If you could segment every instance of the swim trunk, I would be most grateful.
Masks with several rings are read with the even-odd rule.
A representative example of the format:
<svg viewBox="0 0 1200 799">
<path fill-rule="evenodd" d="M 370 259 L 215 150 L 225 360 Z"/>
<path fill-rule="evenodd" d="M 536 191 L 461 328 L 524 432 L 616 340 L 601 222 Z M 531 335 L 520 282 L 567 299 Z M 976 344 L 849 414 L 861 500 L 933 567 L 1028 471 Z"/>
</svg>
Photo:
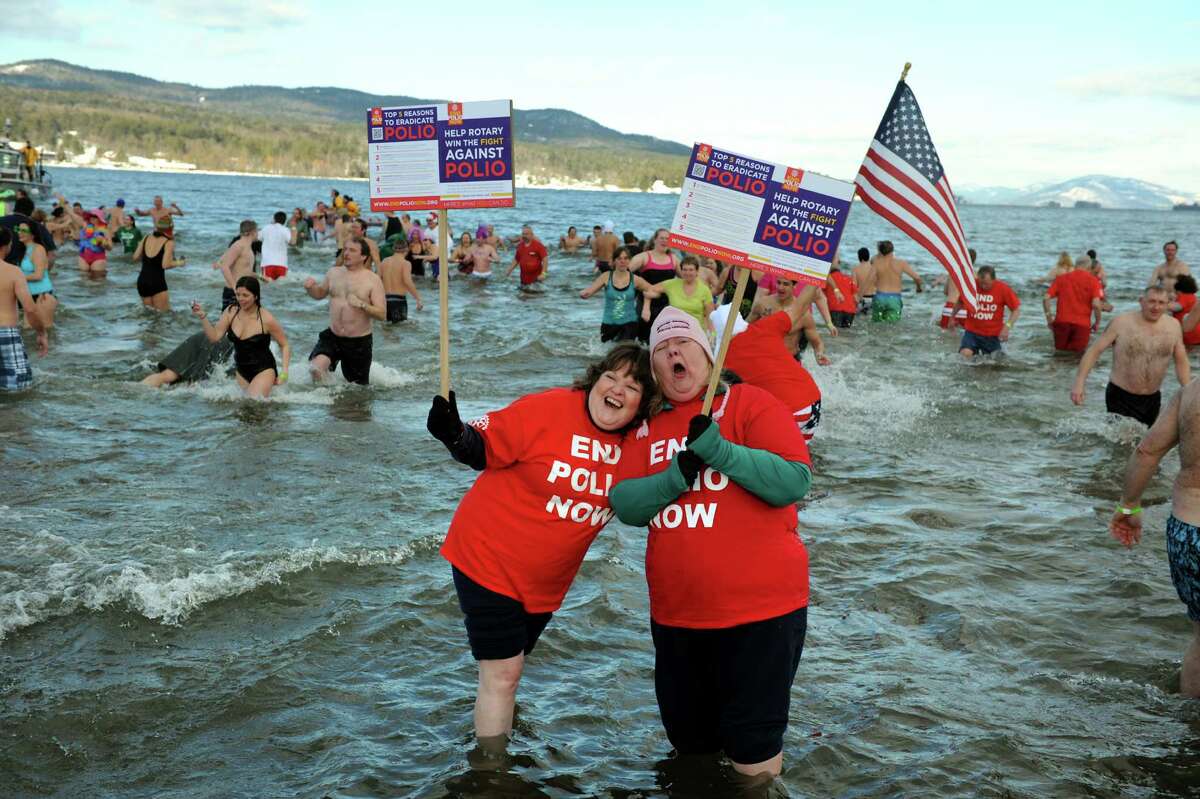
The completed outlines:
<svg viewBox="0 0 1200 799">
<path fill-rule="evenodd" d="M 854 313 L 842 311 L 830 311 L 831 320 L 838 328 L 849 328 L 851 327 L 855 317 Z"/>
<path fill-rule="evenodd" d="M 600 329 L 602 342 L 615 341 L 630 341 L 638 339 L 639 325 L 638 321 L 634 321 L 626 324 L 608 324 L 602 323 Z"/>
<path fill-rule="evenodd" d="M 407 320 L 407 299 L 406 295 L 386 294 L 386 322 L 393 323 Z"/>
<path fill-rule="evenodd" d="M 1091 331 L 1089 326 L 1064 322 L 1055 321 L 1050 325 L 1053 332 L 1055 349 L 1061 351 L 1082 352 L 1087 349 Z"/>
<path fill-rule="evenodd" d="M 514 657 L 519 654 L 530 655 L 553 613 L 528 613 L 518 600 L 492 591 L 477 583 L 457 568 L 452 566 L 453 579 L 460 608 L 464 615 L 464 621 L 472 654 L 476 660 L 499 660 Z"/>
<path fill-rule="evenodd" d="M 810 443 L 815 434 L 815 431 L 820 422 L 821 416 L 821 400 L 818 399 L 811 404 L 794 412 L 793 417 L 804 438 L 806 443 Z"/>
<path fill-rule="evenodd" d="M 612 267 L 610 262 L 606 261 L 597 260 L 595 263 L 595 270 L 600 273 L 612 271 Z"/>
<path fill-rule="evenodd" d="M 18 391 L 32 387 L 32 372 L 19 328 L 14 326 L 0 328 L 0 391 Z"/>
<path fill-rule="evenodd" d="M 900 293 L 884 292 L 877 292 L 872 303 L 872 322 L 894 322 L 901 320 L 903 304 Z"/>
<path fill-rule="evenodd" d="M 1106 387 L 1105 398 L 1107 411 L 1134 419 L 1148 426 L 1152 425 L 1160 412 L 1161 404 L 1161 391 L 1150 395 L 1142 395 L 1128 392 L 1111 382 Z"/>
<path fill-rule="evenodd" d="M 865 295 L 859 298 L 858 313 L 864 315 L 871 313 L 873 302 L 875 295 Z"/>
<path fill-rule="evenodd" d="M 368 386 L 372 354 L 372 334 L 359 337 L 343 337 L 333 333 L 328 327 L 319 334 L 317 344 L 308 357 L 310 362 L 319 355 L 324 355 L 330 359 L 330 372 L 335 371 L 340 361 L 343 375 L 347 381 Z"/>
<path fill-rule="evenodd" d="M 102 251 L 84 250 L 80 250 L 79 257 L 83 259 L 86 264 L 91 265 L 98 261 L 106 261 L 107 257 L 106 253 Z"/>
<path fill-rule="evenodd" d="M 964 331 L 961 338 L 959 348 L 971 350 L 976 353 L 989 354 L 1002 351 L 1002 347 L 1001 342 L 998 336 L 985 336 L 973 333 L 969 331 Z"/>
<path fill-rule="evenodd" d="M 235 290 L 225 286 L 222 291 L 222 312 L 228 308 L 237 305 L 236 295 Z"/>
<path fill-rule="evenodd" d="M 802 652 L 806 631 L 807 607 L 766 620 L 720 629 L 694 629 L 666 626 L 650 620 L 655 652 L 655 689 L 663 725 L 671 743 L 680 754 L 724 753 L 735 762 L 746 764 L 762 762 L 781 753 L 788 720 L 791 690 Z"/>
<path fill-rule="evenodd" d="M 288 266 L 276 265 L 266 265 L 262 267 L 263 275 L 267 278 L 274 280 L 285 276 L 288 270 Z"/>
<path fill-rule="evenodd" d="M 1172 514 L 1168 520 L 1166 528 L 1166 539 L 1168 560 L 1172 579 L 1180 599 L 1186 605 L 1188 617 L 1194 621 L 1200 622 L 1200 528 L 1181 521 Z"/>
<path fill-rule="evenodd" d="M 160 270 L 155 270 L 148 274 L 144 271 L 139 273 L 137 280 L 136 286 L 139 296 L 145 298 L 152 297 L 160 293 L 167 292 L 168 288 L 164 273 Z"/>
<path fill-rule="evenodd" d="M 52 291 L 46 291 L 48 292 L 43 292 L 31 294 L 31 299 L 36 302 L 40 298 L 44 296 L 55 296 L 55 293 Z"/>
</svg>

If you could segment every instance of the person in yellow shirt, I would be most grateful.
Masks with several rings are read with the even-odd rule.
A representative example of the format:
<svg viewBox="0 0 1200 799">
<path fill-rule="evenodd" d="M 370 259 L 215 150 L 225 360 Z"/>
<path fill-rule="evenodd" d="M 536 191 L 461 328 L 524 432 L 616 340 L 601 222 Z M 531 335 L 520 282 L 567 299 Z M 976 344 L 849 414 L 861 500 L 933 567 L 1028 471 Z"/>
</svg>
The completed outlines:
<svg viewBox="0 0 1200 799">
<path fill-rule="evenodd" d="M 698 279 L 700 266 L 698 258 L 688 255 L 681 260 L 678 271 L 679 276 L 656 285 L 662 295 L 667 297 L 670 305 L 687 313 L 696 319 L 704 330 L 712 336 L 714 329 L 709 317 L 714 309 L 714 303 L 710 288 L 706 282 Z"/>
<path fill-rule="evenodd" d="M 21 152 L 24 158 L 23 168 L 30 182 L 35 182 L 35 170 L 37 163 L 39 154 L 37 149 L 32 146 L 31 142 L 27 141 Z"/>
</svg>

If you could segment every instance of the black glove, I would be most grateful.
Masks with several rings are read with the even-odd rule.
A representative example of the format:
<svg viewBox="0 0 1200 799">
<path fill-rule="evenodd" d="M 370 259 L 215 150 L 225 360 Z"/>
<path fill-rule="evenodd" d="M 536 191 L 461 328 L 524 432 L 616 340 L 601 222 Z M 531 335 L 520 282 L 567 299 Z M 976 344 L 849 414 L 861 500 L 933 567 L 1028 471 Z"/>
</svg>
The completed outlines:
<svg viewBox="0 0 1200 799">
<path fill-rule="evenodd" d="M 689 447 L 705 433 L 714 423 L 710 416 L 702 414 L 698 414 L 693 416 L 689 423 L 688 432 L 686 443 Z"/>
<path fill-rule="evenodd" d="M 689 487 L 693 484 L 698 476 L 701 469 L 704 465 L 704 461 L 700 457 L 690 450 L 684 449 L 677 454 L 676 459 L 678 465 Z"/>
<path fill-rule="evenodd" d="M 450 391 L 448 400 L 440 395 L 434 397 L 427 418 L 427 430 L 436 438 L 448 447 L 454 444 L 462 434 L 464 426 L 457 409 L 455 393 Z"/>
</svg>

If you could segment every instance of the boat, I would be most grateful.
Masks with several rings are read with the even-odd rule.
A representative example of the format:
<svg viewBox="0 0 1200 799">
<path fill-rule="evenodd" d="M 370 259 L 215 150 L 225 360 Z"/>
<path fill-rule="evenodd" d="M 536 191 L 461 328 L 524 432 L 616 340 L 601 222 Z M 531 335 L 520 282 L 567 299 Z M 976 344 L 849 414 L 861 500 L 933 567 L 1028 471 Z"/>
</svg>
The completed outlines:
<svg viewBox="0 0 1200 799">
<path fill-rule="evenodd" d="M 20 147 L 14 147 L 11 142 L 0 140 L 0 192 L 7 190 L 14 193 L 18 190 L 22 190 L 35 200 L 46 200 L 53 196 L 52 180 L 45 168 L 42 155 L 39 151 L 38 161 L 34 169 L 35 180 L 29 181 L 23 167 L 24 160 Z"/>
</svg>

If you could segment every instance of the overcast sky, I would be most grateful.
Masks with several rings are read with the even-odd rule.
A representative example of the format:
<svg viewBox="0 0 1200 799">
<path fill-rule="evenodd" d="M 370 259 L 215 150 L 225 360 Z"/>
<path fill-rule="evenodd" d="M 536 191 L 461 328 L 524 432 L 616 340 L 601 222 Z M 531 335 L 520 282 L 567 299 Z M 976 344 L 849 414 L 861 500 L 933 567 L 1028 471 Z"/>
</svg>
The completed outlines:
<svg viewBox="0 0 1200 799">
<path fill-rule="evenodd" d="M 1017 186 L 1096 173 L 1138 178 L 1200 193 L 1200 2 L 1141 2 L 1135 5 L 1080 2 L 938 3 L 841 3 L 837 9 L 774 2 L 609 2 L 585 7 L 559 2 L 328 3 L 143 0 L 44 0 L 7 15 L 0 29 L 0 63 L 45 57 L 208 87 L 254 84 L 339 86 L 372 92 L 467 100 L 512 98 L 519 108 L 566 107 L 623 132 L 643 133 L 690 144 L 696 140 L 847 179 L 855 173 L 906 60 L 914 63 L 909 78 L 952 184 Z"/>
</svg>

